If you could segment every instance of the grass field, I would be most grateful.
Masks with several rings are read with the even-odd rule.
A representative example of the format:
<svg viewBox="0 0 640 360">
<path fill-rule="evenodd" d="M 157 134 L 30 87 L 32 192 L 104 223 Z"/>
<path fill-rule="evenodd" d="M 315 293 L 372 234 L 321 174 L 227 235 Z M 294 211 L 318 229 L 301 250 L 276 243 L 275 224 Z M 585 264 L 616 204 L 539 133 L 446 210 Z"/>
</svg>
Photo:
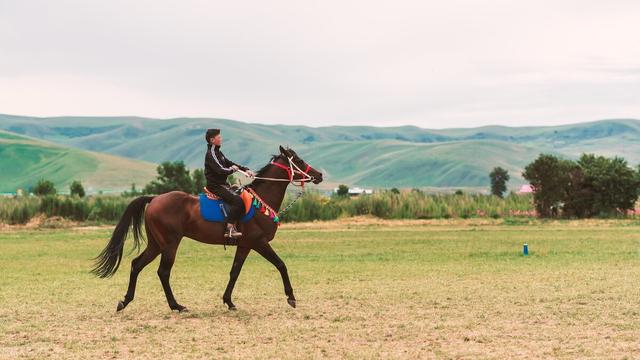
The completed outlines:
<svg viewBox="0 0 640 360">
<path fill-rule="evenodd" d="M 95 279 L 88 272 L 93 258 L 106 243 L 111 228 L 36 230 L 3 229 L 0 233 L 0 358 L 321 358 L 640 358 L 640 222 L 608 221 L 561 222 L 509 225 L 494 220 L 440 221 L 350 221 L 283 225 L 273 245 L 287 264 L 298 300 L 298 309 L 287 306 L 279 273 L 256 253 L 251 253 L 237 283 L 234 299 L 239 311 L 228 312 L 221 301 L 234 251 L 183 240 L 172 275 L 172 285 L 178 301 L 190 309 L 188 313 L 170 313 L 156 273 L 158 259 L 141 273 L 135 300 L 120 314 L 114 309 L 126 290 L 131 257 L 126 257 L 123 266 L 112 280 Z M 525 241 L 532 252 L 527 258 L 520 254 Z"/>
</svg>

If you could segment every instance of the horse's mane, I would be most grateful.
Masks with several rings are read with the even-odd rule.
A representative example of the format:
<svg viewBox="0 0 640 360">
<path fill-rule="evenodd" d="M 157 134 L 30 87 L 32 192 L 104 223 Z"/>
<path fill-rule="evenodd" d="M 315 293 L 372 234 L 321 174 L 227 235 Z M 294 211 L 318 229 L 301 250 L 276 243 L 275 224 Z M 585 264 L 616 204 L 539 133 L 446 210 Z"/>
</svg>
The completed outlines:
<svg viewBox="0 0 640 360">
<path fill-rule="evenodd" d="M 271 162 L 273 162 L 283 156 L 280 154 L 276 155 L 272 155 L 271 158 L 268 163 L 256 172 L 255 176 L 258 177 L 264 177 L 265 174 L 269 168 L 271 164 Z M 254 186 L 264 182 L 266 182 L 266 180 L 258 179 L 254 179 L 251 184 L 247 185 L 247 187 L 254 188 Z"/>
</svg>

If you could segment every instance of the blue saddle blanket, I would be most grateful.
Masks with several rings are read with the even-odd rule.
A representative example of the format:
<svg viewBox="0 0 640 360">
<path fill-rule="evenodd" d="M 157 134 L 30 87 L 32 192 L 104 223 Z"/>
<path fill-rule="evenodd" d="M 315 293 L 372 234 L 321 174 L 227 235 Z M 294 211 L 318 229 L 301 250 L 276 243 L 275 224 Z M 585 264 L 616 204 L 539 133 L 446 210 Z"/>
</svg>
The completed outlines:
<svg viewBox="0 0 640 360">
<path fill-rule="evenodd" d="M 221 200 L 212 200 L 208 198 L 204 193 L 199 193 L 200 209 L 200 213 L 203 219 L 207 221 L 218 222 L 225 222 L 228 215 L 230 206 Z M 245 223 L 251 219 L 254 215 L 254 208 L 255 207 L 251 206 L 249 212 L 244 215 L 241 219 L 242 222 Z"/>
</svg>

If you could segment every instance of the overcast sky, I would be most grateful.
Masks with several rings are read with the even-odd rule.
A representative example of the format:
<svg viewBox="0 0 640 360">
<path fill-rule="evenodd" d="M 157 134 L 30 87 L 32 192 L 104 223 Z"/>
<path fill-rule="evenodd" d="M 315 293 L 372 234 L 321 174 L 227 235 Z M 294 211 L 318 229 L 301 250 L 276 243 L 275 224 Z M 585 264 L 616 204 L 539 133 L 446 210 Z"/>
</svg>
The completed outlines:
<svg viewBox="0 0 640 360">
<path fill-rule="evenodd" d="M 510 125 L 551 125 L 611 118 L 640 118 L 640 1 L 547 0 L 527 1 L 504 0 L 328 1 L 191 1 L 90 0 L 64 1 L 0 0 L 0 113 L 45 116 L 72 115 L 134 115 L 165 118 L 176 117 L 221 117 L 256 123 L 304 124 L 313 126 L 354 124 L 384 126 L 411 124 L 427 128 L 470 127 L 493 124 Z"/>
</svg>

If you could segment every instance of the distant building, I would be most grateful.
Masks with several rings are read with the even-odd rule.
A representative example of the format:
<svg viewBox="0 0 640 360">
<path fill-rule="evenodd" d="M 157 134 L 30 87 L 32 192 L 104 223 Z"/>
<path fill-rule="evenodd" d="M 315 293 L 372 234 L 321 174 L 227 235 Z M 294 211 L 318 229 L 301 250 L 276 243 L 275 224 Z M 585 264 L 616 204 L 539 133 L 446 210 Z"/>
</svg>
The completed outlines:
<svg viewBox="0 0 640 360">
<path fill-rule="evenodd" d="M 357 187 L 353 187 L 355 188 L 349 188 L 348 191 L 348 195 L 351 196 L 358 196 L 367 194 L 373 194 L 373 189 L 365 189 Z M 338 188 L 334 188 L 334 192 L 335 194 L 338 190 Z"/>
<path fill-rule="evenodd" d="M 518 191 L 519 194 L 530 193 L 534 192 L 533 191 L 533 187 L 529 184 L 524 184 L 526 185 L 522 185 L 520 189 Z"/>
</svg>

